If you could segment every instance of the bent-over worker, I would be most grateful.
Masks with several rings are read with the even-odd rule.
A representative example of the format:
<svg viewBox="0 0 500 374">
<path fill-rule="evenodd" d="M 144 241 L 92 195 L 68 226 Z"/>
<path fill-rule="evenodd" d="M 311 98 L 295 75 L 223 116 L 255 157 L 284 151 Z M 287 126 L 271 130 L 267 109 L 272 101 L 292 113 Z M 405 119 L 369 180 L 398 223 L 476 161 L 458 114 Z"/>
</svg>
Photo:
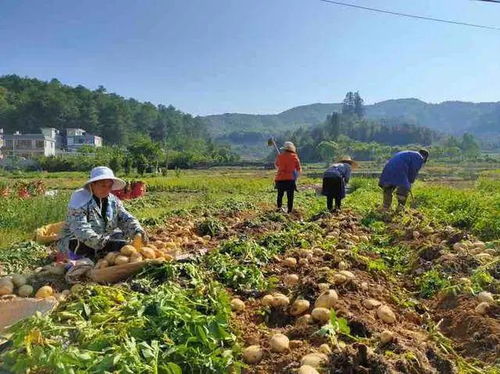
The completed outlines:
<svg viewBox="0 0 500 374">
<path fill-rule="evenodd" d="M 331 213 L 341 209 L 341 201 L 346 195 L 346 186 L 350 179 L 352 168 L 357 167 L 357 163 L 348 156 L 345 156 L 337 163 L 332 164 L 324 173 L 323 178 L 322 193 L 327 199 L 327 208 Z M 335 208 L 333 208 L 333 202 L 335 199 Z"/>
<path fill-rule="evenodd" d="M 137 219 L 130 214 L 123 206 L 122 202 L 112 194 L 112 190 L 122 189 L 125 185 L 124 181 L 115 177 L 113 172 L 109 167 L 100 166 L 92 169 L 90 173 L 90 179 L 86 181 L 83 188 L 76 190 L 72 195 L 69 203 L 67 216 L 58 245 L 59 250 L 70 260 L 74 260 L 84 257 L 96 258 L 101 257 L 107 252 L 120 250 L 130 239 L 139 234 L 143 237 L 143 242 L 147 242 L 147 236 Z"/>
<path fill-rule="evenodd" d="M 383 209 L 387 210 L 391 208 L 392 200 L 392 196 L 395 190 L 398 203 L 398 209 L 404 208 L 409 194 L 411 190 L 411 186 L 414 182 L 422 166 L 426 163 L 430 153 L 424 149 L 417 151 L 402 151 L 395 154 L 385 165 L 379 180 L 379 185 L 383 190 Z"/>
</svg>

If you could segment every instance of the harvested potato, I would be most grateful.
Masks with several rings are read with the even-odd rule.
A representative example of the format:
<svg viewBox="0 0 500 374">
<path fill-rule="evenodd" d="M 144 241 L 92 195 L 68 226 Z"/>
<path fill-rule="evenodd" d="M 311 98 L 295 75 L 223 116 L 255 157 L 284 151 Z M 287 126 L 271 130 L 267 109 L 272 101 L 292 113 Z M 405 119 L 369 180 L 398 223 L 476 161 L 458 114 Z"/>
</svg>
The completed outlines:
<svg viewBox="0 0 500 374">
<path fill-rule="evenodd" d="M 284 307 L 288 306 L 290 302 L 288 297 L 280 293 L 277 293 L 273 295 L 273 297 L 272 306 L 277 308 L 280 307 Z"/>
<path fill-rule="evenodd" d="M 54 290 L 49 286 L 43 286 L 36 292 L 35 296 L 36 298 L 40 298 L 42 299 L 50 297 L 54 295 Z"/>
<path fill-rule="evenodd" d="M 114 264 L 114 262 L 117 256 L 120 255 L 120 252 L 108 252 L 104 258 L 109 264 Z"/>
<path fill-rule="evenodd" d="M 288 274 L 284 276 L 283 283 L 288 286 L 294 286 L 298 284 L 299 280 L 299 276 L 296 274 Z"/>
<path fill-rule="evenodd" d="M 320 353 L 322 353 L 327 354 L 327 355 L 332 353 L 331 347 L 327 344 L 326 343 L 321 345 L 320 345 L 319 349 Z"/>
<path fill-rule="evenodd" d="M 324 365 L 328 362 L 328 356 L 322 353 L 312 353 L 304 356 L 301 360 L 301 366 L 306 365 L 310 366 L 314 368 L 319 368 Z"/>
<path fill-rule="evenodd" d="M 297 260 L 295 258 L 291 257 L 286 257 L 282 262 L 283 265 L 289 267 L 295 267 L 297 264 Z"/>
<path fill-rule="evenodd" d="M 318 289 L 323 292 L 329 290 L 330 288 L 330 284 L 328 283 L 321 283 L 317 284 Z"/>
<path fill-rule="evenodd" d="M 120 249 L 120 253 L 125 256 L 130 256 L 135 253 L 137 253 L 137 249 L 132 245 L 126 245 Z"/>
<path fill-rule="evenodd" d="M 385 331 L 382 331 L 379 337 L 382 344 L 386 344 L 394 340 L 394 335 L 391 331 L 387 330 L 383 330 Z"/>
<path fill-rule="evenodd" d="M 26 284 L 27 282 L 26 277 L 22 276 L 24 275 L 15 274 L 11 276 L 11 280 L 15 287 L 19 287 L 18 288 Z"/>
<path fill-rule="evenodd" d="M 312 318 L 317 322 L 323 324 L 327 323 L 330 319 L 330 310 L 326 308 L 322 307 L 317 307 L 319 308 L 314 308 L 311 314 Z"/>
<path fill-rule="evenodd" d="M 304 313 L 308 310 L 310 306 L 310 302 L 308 300 L 298 299 L 291 305 L 290 311 L 290 315 L 294 316 L 298 316 Z"/>
<path fill-rule="evenodd" d="M 324 255 L 324 251 L 320 248 L 314 248 L 313 250 L 313 254 L 316 256 L 320 257 Z"/>
<path fill-rule="evenodd" d="M 142 247 L 139 251 L 143 256 L 143 257 L 148 259 L 152 259 L 156 258 L 155 250 L 152 248 L 148 247 L 144 246 L 146 247 Z"/>
<path fill-rule="evenodd" d="M 0 279 L 0 296 L 12 294 L 14 289 L 14 285 L 11 279 L 9 278 L 4 278 Z"/>
<path fill-rule="evenodd" d="M 289 349 L 289 340 L 287 336 L 283 334 L 274 334 L 270 340 L 270 345 L 271 351 L 276 352 L 278 353 L 283 352 Z"/>
<path fill-rule="evenodd" d="M 355 275 L 351 272 L 347 270 L 342 270 L 338 272 L 340 273 L 339 274 L 343 275 L 344 276 L 348 279 L 351 280 L 355 278 Z"/>
<path fill-rule="evenodd" d="M 131 263 L 135 263 L 143 261 L 143 258 L 141 254 L 136 252 L 136 253 L 131 254 L 129 262 Z"/>
<path fill-rule="evenodd" d="M 479 314 L 483 315 L 486 314 L 490 306 L 488 302 L 482 302 L 476 306 L 475 311 Z"/>
<path fill-rule="evenodd" d="M 323 292 L 317 299 L 315 303 L 315 308 L 321 307 L 329 309 L 334 307 L 335 303 L 338 299 L 337 291 L 333 290 L 329 290 L 324 292 Z"/>
<path fill-rule="evenodd" d="M 251 364 L 256 364 L 260 362 L 262 360 L 264 352 L 260 346 L 258 345 L 251 345 L 243 350 L 243 358 L 246 363 Z"/>
<path fill-rule="evenodd" d="M 235 298 L 231 300 L 230 305 L 232 310 L 236 312 L 239 312 L 244 310 L 245 308 L 245 304 L 242 300 L 238 298 Z"/>
<path fill-rule="evenodd" d="M 312 316 L 309 314 L 305 314 L 297 319 L 296 324 L 299 326 L 305 326 L 312 323 Z"/>
<path fill-rule="evenodd" d="M 98 260 L 95 267 L 97 269 L 101 269 L 109 267 L 109 264 L 107 260 L 103 259 L 99 260 Z"/>
<path fill-rule="evenodd" d="M 117 265 L 121 265 L 129 263 L 129 257 L 122 255 L 118 255 L 115 259 L 114 264 Z"/>
<path fill-rule="evenodd" d="M 347 281 L 347 277 L 346 276 L 339 273 L 335 273 L 332 277 L 332 280 L 335 285 L 339 285 L 344 283 Z"/>
<path fill-rule="evenodd" d="M 378 307 L 382 304 L 381 302 L 377 300 L 372 298 L 368 298 L 368 299 L 363 300 L 362 305 L 368 309 L 373 309 Z"/>
<path fill-rule="evenodd" d="M 396 322 L 396 317 L 393 311 L 389 307 L 385 305 L 381 305 L 377 310 L 377 316 L 383 321 L 388 323 L 392 323 Z"/>
<path fill-rule="evenodd" d="M 262 304 L 265 306 L 272 306 L 274 300 L 274 296 L 270 295 L 265 295 L 261 300 Z"/>
<path fill-rule="evenodd" d="M 479 301 L 482 302 L 486 302 L 493 303 L 494 301 L 494 299 L 491 293 L 486 291 L 481 291 L 477 296 Z"/>
<path fill-rule="evenodd" d="M 26 285 L 22 285 L 17 291 L 17 294 L 21 297 L 28 297 L 32 295 L 34 290 L 33 291 L 33 287 L 30 285 L 24 284 Z"/>
<path fill-rule="evenodd" d="M 313 367 L 309 365 L 302 365 L 298 370 L 297 374 L 319 374 L 319 372 Z"/>
<path fill-rule="evenodd" d="M 345 261 L 340 261 L 342 262 L 339 262 L 338 266 L 339 270 L 346 270 L 350 267 L 349 266 Z"/>
</svg>

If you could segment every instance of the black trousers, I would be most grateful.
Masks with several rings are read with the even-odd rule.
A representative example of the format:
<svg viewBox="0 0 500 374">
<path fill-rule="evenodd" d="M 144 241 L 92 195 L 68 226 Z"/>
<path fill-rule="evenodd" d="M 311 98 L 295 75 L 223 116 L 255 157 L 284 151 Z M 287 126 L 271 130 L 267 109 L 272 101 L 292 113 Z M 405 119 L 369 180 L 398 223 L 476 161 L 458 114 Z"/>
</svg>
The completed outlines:
<svg viewBox="0 0 500 374">
<path fill-rule="evenodd" d="M 277 196 L 277 207 L 280 208 L 282 207 L 283 199 L 285 192 L 287 196 L 287 207 L 288 213 L 292 212 L 293 208 L 294 197 L 295 187 L 296 189 L 295 181 L 291 180 L 291 181 L 276 181 L 276 187 L 278 191 Z"/>
<path fill-rule="evenodd" d="M 333 202 L 335 199 L 335 208 L 340 210 L 341 204 L 341 200 L 345 193 L 344 191 L 345 187 L 343 185 L 343 181 L 341 177 L 331 176 L 333 177 L 327 177 L 323 178 L 322 194 L 326 196 L 327 200 L 327 209 L 332 211 L 333 207 Z"/>
</svg>

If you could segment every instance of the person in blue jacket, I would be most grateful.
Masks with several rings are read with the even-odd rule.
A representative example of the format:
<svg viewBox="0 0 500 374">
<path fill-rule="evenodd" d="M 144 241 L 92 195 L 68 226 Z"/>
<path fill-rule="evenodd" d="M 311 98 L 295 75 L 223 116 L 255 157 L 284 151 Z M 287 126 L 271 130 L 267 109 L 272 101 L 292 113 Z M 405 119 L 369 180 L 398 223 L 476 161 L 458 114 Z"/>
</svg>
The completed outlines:
<svg viewBox="0 0 500 374">
<path fill-rule="evenodd" d="M 341 201 L 346 195 L 346 186 L 349 181 L 353 167 L 357 167 L 357 163 L 348 156 L 345 156 L 337 163 L 332 164 L 324 173 L 323 178 L 322 193 L 327 199 L 327 209 L 331 212 L 339 211 L 341 207 Z M 335 208 L 333 208 L 333 202 L 335 199 Z"/>
<path fill-rule="evenodd" d="M 411 189 L 411 186 L 414 182 L 420 169 L 427 160 L 429 156 L 429 152 L 424 149 L 417 151 L 402 151 L 395 154 L 385 165 L 379 180 L 379 185 L 383 191 L 383 209 L 387 210 L 391 208 L 393 194 L 395 190 L 398 203 L 398 210 L 404 207 Z"/>
</svg>

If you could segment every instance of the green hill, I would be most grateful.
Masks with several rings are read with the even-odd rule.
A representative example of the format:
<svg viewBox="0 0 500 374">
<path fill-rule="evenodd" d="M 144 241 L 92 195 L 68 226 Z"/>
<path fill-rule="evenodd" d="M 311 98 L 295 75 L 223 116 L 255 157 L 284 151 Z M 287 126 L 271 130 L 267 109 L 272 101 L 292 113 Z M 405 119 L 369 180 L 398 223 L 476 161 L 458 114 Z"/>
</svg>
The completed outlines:
<svg viewBox="0 0 500 374">
<path fill-rule="evenodd" d="M 439 131 L 457 135 L 468 132 L 481 137 L 492 136 L 500 136 L 500 102 L 480 103 L 453 101 L 448 101 L 437 104 L 433 104 L 412 98 L 389 100 L 365 106 L 367 119 L 375 119 L 388 124 L 399 124 L 404 123 L 420 125 Z M 255 132 L 269 134 L 275 134 L 289 130 L 294 130 L 303 126 L 308 127 L 323 122 L 330 113 L 340 111 L 342 105 L 337 103 L 329 104 L 316 103 L 292 108 L 281 113 L 273 115 L 258 115 L 231 113 L 201 117 L 207 123 L 210 132 L 216 136 L 225 135 L 236 132 Z"/>
</svg>

